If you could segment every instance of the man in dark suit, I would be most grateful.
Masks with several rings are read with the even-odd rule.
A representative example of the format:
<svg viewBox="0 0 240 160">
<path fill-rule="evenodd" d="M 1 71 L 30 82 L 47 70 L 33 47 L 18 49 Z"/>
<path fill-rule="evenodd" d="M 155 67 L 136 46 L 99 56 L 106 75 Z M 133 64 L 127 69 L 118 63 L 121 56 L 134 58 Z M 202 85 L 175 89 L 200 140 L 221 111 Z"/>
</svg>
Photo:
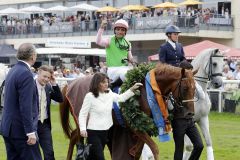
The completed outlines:
<svg viewBox="0 0 240 160">
<path fill-rule="evenodd" d="M 42 66 L 38 68 L 38 72 L 36 80 L 36 84 L 38 92 L 39 106 L 38 126 L 38 130 L 37 130 L 39 138 L 39 142 L 41 147 L 43 151 L 44 157 L 45 160 L 54 160 L 54 154 L 52 141 L 51 128 L 51 116 L 50 111 L 51 99 L 58 102 L 63 102 L 63 97 L 61 92 L 60 89 L 56 83 L 53 73 L 53 70 L 49 67 L 45 65 Z"/>
<path fill-rule="evenodd" d="M 42 160 L 38 144 L 37 128 L 38 118 L 37 92 L 36 87 L 30 68 L 35 62 L 37 57 L 36 51 L 34 46 L 29 43 L 25 43 L 20 46 L 17 53 L 17 57 L 18 61 L 16 65 L 9 71 L 5 81 L 5 85 L 4 104 L 2 121 L 1 126 L 2 133 L 6 147 L 7 155 L 7 160 Z"/>
<path fill-rule="evenodd" d="M 169 25 L 171 26 L 167 26 L 165 31 L 166 35 L 168 38 L 167 42 L 163 44 L 160 46 L 159 57 L 160 61 L 164 63 L 170 64 L 174 66 L 179 66 L 180 62 L 186 59 L 184 55 L 184 53 L 182 45 L 179 43 L 178 42 L 178 37 L 181 32 L 178 27 L 174 25 Z"/>
</svg>

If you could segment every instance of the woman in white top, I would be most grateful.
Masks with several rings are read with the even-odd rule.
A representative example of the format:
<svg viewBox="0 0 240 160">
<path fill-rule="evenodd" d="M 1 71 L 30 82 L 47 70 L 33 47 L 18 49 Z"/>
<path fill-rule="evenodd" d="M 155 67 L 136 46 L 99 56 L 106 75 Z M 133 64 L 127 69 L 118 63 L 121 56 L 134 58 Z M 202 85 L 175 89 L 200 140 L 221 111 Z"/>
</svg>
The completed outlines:
<svg viewBox="0 0 240 160">
<path fill-rule="evenodd" d="M 112 113 L 112 108 L 113 102 L 123 102 L 125 101 L 134 95 L 133 91 L 139 88 L 143 84 L 137 83 L 127 91 L 120 95 L 112 92 L 108 87 L 109 83 L 107 75 L 103 73 L 96 73 L 93 77 L 90 86 L 89 93 L 87 93 L 84 99 L 82 107 L 80 111 L 79 117 L 80 133 L 82 137 L 87 137 L 88 144 L 92 144 L 90 150 L 90 154 L 88 160 L 104 160 L 104 155 L 103 151 L 105 146 L 107 142 L 108 131 L 113 124 Z M 89 115 L 89 119 L 87 120 L 88 115 Z"/>
</svg>

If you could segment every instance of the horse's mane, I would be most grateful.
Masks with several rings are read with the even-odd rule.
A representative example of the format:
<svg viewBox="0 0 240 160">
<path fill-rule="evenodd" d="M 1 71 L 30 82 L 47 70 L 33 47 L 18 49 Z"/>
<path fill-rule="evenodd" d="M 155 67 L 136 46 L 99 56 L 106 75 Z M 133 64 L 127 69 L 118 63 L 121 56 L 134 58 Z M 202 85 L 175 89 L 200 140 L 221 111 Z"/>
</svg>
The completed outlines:
<svg viewBox="0 0 240 160">
<path fill-rule="evenodd" d="M 180 75 L 181 77 L 180 71 L 181 69 L 177 67 L 172 66 L 164 63 L 158 63 L 156 67 L 155 72 L 156 76 L 163 79 L 166 79 L 167 76 L 167 79 L 178 79 L 179 77 Z"/>
<path fill-rule="evenodd" d="M 213 53 L 217 55 L 218 53 L 219 55 L 222 53 L 218 52 L 215 52 L 219 49 L 213 48 L 208 48 L 210 49 L 206 49 L 199 53 L 194 59 L 191 64 L 193 65 L 193 69 L 196 70 L 194 69 L 198 69 L 204 66 L 207 66 L 205 65 L 209 60 L 212 53 L 213 55 Z"/>
</svg>

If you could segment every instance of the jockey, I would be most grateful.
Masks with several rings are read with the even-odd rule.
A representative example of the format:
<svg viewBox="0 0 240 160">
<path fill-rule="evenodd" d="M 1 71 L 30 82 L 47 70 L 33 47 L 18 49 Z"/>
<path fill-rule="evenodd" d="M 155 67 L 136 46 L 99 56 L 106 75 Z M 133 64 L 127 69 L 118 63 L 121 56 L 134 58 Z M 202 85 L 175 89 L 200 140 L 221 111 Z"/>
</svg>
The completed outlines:
<svg viewBox="0 0 240 160">
<path fill-rule="evenodd" d="M 104 39 L 102 37 L 103 32 L 107 22 L 106 20 L 103 20 L 99 29 L 97 35 L 96 43 L 101 46 L 106 48 L 106 55 L 107 73 L 112 83 L 116 82 L 119 78 L 123 81 L 126 73 L 129 68 L 128 64 L 124 60 L 124 59 L 128 59 L 128 61 L 133 62 L 133 59 L 131 51 L 131 43 L 125 39 L 126 34 L 129 27 L 127 22 L 125 20 L 121 19 L 115 22 L 113 26 L 114 31 L 114 35 L 112 37 Z"/>
<path fill-rule="evenodd" d="M 180 62 L 181 62 L 186 59 L 184 55 L 184 53 L 182 45 L 179 43 L 178 42 L 179 33 L 181 33 L 180 29 L 176 26 L 174 25 L 170 25 L 166 27 L 165 31 L 167 38 L 168 36 L 167 42 L 161 45 L 160 47 L 159 56 L 159 60 L 164 63 L 170 64 L 174 66 L 179 66 Z"/>
</svg>

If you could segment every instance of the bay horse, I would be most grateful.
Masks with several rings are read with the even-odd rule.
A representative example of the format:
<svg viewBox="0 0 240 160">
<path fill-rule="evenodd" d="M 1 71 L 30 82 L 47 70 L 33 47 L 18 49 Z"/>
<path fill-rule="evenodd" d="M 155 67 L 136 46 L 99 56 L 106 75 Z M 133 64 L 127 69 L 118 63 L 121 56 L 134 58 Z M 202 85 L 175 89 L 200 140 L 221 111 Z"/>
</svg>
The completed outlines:
<svg viewBox="0 0 240 160">
<path fill-rule="evenodd" d="M 67 160 L 71 160 L 73 152 L 74 145 L 83 139 L 79 134 L 78 115 L 85 95 L 88 91 L 88 89 L 92 77 L 83 77 L 75 80 L 68 85 L 63 88 L 64 102 L 60 104 L 60 114 L 62 127 L 65 134 L 70 140 L 68 151 Z M 154 70 L 156 81 L 158 86 L 161 91 L 161 95 L 164 99 L 168 99 L 171 92 L 175 100 L 180 103 L 186 103 L 186 105 L 193 106 L 193 98 L 195 87 L 194 78 L 194 74 L 198 71 L 194 71 L 183 69 L 165 64 L 158 63 Z M 146 143 L 150 148 L 153 153 L 155 160 L 159 160 L 159 154 L 157 145 L 147 133 L 136 130 L 130 128 L 126 121 L 126 127 L 123 127 L 117 124 L 113 115 L 114 124 L 113 127 L 112 135 L 110 138 L 111 143 L 108 147 L 113 160 L 120 160 L 124 159 L 129 160 L 139 160 L 143 146 Z M 146 114 L 147 116 L 152 117 L 150 108 L 148 105 L 147 96 L 146 92 L 145 87 L 140 87 L 140 95 L 135 97 L 138 99 L 140 110 Z M 71 127 L 69 117 L 69 111 L 72 115 L 76 126 L 75 130 Z M 143 72 L 143 78 L 137 80 L 145 85 L 145 76 L 148 72 Z M 126 74 L 133 74 L 134 68 Z M 185 99 L 179 99 L 179 95 Z M 182 102 L 186 99 L 188 99 L 186 102 Z M 72 92 L 68 90 L 74 90 Z"/>
<path fill-rule="evenodd" d="M 194 104 L 194 108 L 195 112 L 194 119 L 196 121 L 200 128 L 206 143 L 207 155 L 207 160 L 214 160 L 214 157 L 211 137 L 209 129 L 209 122 L 208 115 L 210 111 L 211 105 L 211 104 L 208 93 L 207 92 L 208 82 L 210 82 L 210 86 L 213 88 L 218 88 L 222 86 L 222 72 L 224 63 L 223 58 L 224 60 L 223 53 L 219 51 L 220 50 L 215 48 L 211 48 L 203 51 L 198 55 L 195 58 L 192 62 L 193 68 L 198 70 L 197 74 L 195 75 L 195 79 L 197 82 L 202 88 L 205 93 L 205 98 L 196 100 Z M 188 159 L 193 148 L 193 146 L 191 142 L 187 136 L 185 136 L 185 150 L 183 158 L 183 160 L 188 160 Z"/>
</svg>

